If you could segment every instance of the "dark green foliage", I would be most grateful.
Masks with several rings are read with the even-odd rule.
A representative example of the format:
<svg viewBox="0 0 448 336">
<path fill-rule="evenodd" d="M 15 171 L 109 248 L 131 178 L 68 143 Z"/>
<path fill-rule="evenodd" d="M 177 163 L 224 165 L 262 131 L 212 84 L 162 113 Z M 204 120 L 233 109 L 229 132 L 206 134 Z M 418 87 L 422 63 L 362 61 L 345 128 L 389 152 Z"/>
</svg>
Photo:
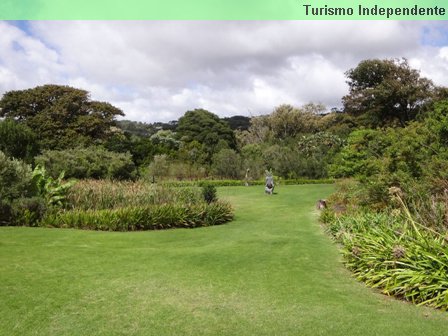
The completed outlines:
<svg viewBox="0 0 448 336">
<path fill-rule="evenodd" d="M 32 162 L 33 158 L 39 151 L 35 133 L 28 127 L 24 124 L 11 119 L 0 121 L 0 150 L 9 157 L 23 160 L 28 163 Z"/>
<path fill-rule="evenodd" d="M 11 223 L 12 215 L 12 211 L 10 202 L 6 201 L 7 200 L 0 199 L 0 226 L 5 226 Z"/>
<path fill-rule="evenodd" d="M 227 148 L 236 149 L 236 139 L 234 133 L 226 122 L 222 120 L 216 115 L 208 111 L 201 109 L 197 109 L 192 111 L 188 111 L 180 119 L 176 131 L 179 139 L 186 143 L 189 143 L 195 141 L 203 146 L 203 151 L 207 153 L 206 161 L 210 162 L 212 155 L 223 147 L 218 145 L 221 141 Z"/>
<path fill-rule="evenodd" d="M 250 124 L 250 118 L 245 116 L 231 116 L 233 117 L 228 117 L 221 119 L 223 120 L 229 124 L 229 125 L 232 130 L 246 130 L 249 128 Z"/>
<path fill-rule="evenodd" d="M 73 184 L 73 182 L 67 182 L 63 181 L 63 173 L 56 179 L 49 177 L 46 173 L 44 169 L 38 166 L 32 171 L 30 166 L 20 161 L 13 159 L 9 159 L 0 151 L 0 225 L 10 225 L 33 226 L 43 217 L 47 209 L 61 207 L 65 200 L 67 193 Z"/>
<path fill-rule="evenodd" d="M 73 210 L 49 215 L 42 220 L 41 225 L 49 227 L 56 227 L 114 231 L 157 230 L 163 229 L 176 228 L 190 228 L 223 224 L 233 219 L 233 214 L 231 206 L 226 203 L 213 203 L 211 204 L 192 204 L 188 205 L 176 204 L 165 204 L 148 206 L 119 208 L 106 210 Z"/>
<path fill-rule="evenodd" d="M 78 148 L 70 150 L 62 150 L 44 151 L 42 155 L 36 157 L 36 163 L 45 167 L 50 176 L 57 178 L 64 170 L 66 178 L 89 178 L 100 179 L 104 178 L 115 179 L 132 179 L 136 177 L 136 170 L 130 154 L 126 153 L 116 153 L 108 151 L 100 147 L 90 147 L 88 148 Z"/>
<path fill-rule="evenodd" d="M 25 203 L 34 195 L 35 189 L 33 186 L 31 167 L 21 161 L 13 159 L 9 159 L 4 153 L 0 151 L 0 225 L 20 225 L 19 221 L 24 216 L 27 209 L 29 217 L 33 217 L 33 207 L 28 208 Z"/>
<path fill-rule="evenodd" d="M 146 123 L 128 120 L 120 120 L 116 122 L 117 127 L 118 127 L 125 132 L 124 133 L 140 137 L 148 137 L 155 133 L 156 131 L 155 127 L 152 125 Z"/>
<path fill-rule="evenodd" d="M 81 145 L 89 145 L 103 141 L 113 134 L 114 118 L 118 115 L 123 115 L 122 111 L 108 103 L 104 102 L 90 101 L 88 92 L 67 86 L 53 85 L 43 85 L 31 89 L 6 92 L 0 101 L 0 117 L 5 117 L 17 120 L 24 123 L 36 133 L 41 149 L 54 149 L 69 148 Z"/>
<path fill-rule="evenodd" d="M 36 226 L 41 219 L 45 214 L 47 210 L 47 206 L 46 202 L 44 198 L 40 196 L 33 196 L 35 197 L 23 198 L 19 198 L 15 200 L 11 203 L 11 216 L 8 225 L 25 226 Z"/>
<path fill-rule="evenodd" d="M 214 185 L 210 184 L 203 184 L 202 187 L 202 194 L 205 201 L 209 204 L 210 204 L 217 201 L 216 187 Z"/>
<path fill-rule="evenodd" d="M 14 199 L 32 196 L 32 174 L 31 167 L 21 161 L 14 159 L 9 159 L 4 153 L 0 151 L 0 200 L 3 202 L 10 202 Z"/>
<path fill-rule="evenodd" d="M 337 177 L 356 177 L 361 183 L 358 188 L 359 199 L 358 204 L 382 209 L 390 204 L 388 192 L 389 187 L 398 187 L 404 192 L 404 199 L 407 204 L 419 202 L 421 204 L 430 202 L 430 197 L 440 198 L 444 191 L 443 186 L 448 179 L 448 151 L 444 141 L 444 119 L 448 113 L 448 109 L 444 108 L 447 102 L 443 101 L 435 104 L 434 111 L 420 122 L 413 122 L 403 128 L 391 128 L 379 130 L 371 130 L 367 129 L 354 131 L 349 137 L 346 145 L 336 157 L 330 168 L 330 175 Z M 421 196 L 427 194 L 427 201 L 421 202 Z M 419 211 L 412 206 L 411 210 Z M 414 200 L 414 196 L 419 199 Z"/>
</svg>

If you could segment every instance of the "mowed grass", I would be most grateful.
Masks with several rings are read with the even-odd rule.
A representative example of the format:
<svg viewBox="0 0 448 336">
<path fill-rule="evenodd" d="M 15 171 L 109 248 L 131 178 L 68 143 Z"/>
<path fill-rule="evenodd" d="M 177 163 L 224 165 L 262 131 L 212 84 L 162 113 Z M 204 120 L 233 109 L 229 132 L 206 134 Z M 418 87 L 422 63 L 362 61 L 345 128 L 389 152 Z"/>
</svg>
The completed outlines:
<svg viewBox="0 0 448 336">
<path fill-rule="evenodd" d="M 235 220 L 229 224 L 208 228 L 126 233 L 81 231 L 65 229 L 0 228 L 0 335 L 364 335 L 448 335 L 448 313 L 402 302 L 379 294 L 353 279 L 341 263 L 337 247 L 323 232 L 318 223 L 314 202 L 332 193 L 331 185 L 304 185 L 300 186 L 280 186 L 274 196 L 264 195 L 262 186 L 219 188 L 219 196 L 232 202 L 236 210 Z"/>
</svg>

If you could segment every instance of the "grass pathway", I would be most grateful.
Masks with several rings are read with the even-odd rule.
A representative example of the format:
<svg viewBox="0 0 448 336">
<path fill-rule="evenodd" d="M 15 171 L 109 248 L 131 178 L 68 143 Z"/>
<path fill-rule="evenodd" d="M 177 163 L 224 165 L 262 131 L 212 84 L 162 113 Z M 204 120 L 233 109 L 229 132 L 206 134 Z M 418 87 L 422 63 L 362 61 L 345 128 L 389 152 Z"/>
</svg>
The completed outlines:
<svg viewBox="0 0 448 336">
<path fill-rule="evenodd" d="M 56 229 L 0 228 L 0 335 L 363 335 L 448 335 L 448 314 L 398 301 L 376 293 L 354 280 L 341 264 L 337 248 L 318 226 L 314 202 L 332 192 L 332 185 L 308 185 L 304 186 L 281 186 L 275 196 L 264 196 L 262 187 L 233 187 L 219 189 L 220 196 L 231 201 L 236 207 L 236 220 L 227 225 L 190 230 L 175 230 L 152 232 L 109 233 Z"/>
</svg>

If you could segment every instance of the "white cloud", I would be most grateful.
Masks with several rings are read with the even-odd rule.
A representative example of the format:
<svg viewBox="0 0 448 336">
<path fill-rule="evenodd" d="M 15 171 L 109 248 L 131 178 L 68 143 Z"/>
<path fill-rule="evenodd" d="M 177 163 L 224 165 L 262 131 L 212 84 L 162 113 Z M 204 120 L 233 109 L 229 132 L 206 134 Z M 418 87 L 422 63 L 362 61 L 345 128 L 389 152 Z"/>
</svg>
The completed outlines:
<svg viewBox="0 0 448 336">
<path fill-rule="evenodd" d="M 46 83 L 65 84 L 89 90 L 93 99 L 108 101 L 121 108 L 129 119 L 145 121 L 166 121 L 179 118 L 185 111 L 196 108 L 206 108 L 222 116 L 267 113 L 282 102 L 299 105 L 312 101 L 325 103 L 329 108 L 340 105 L 340 99 L 347 91 L 344 72 L 365 58 L 408 57 L 413 66 L 421 69 L 423 75 L 433 79 L 437 84 L 448 85 L 448 46 L 422 45 L 422 31 L 432 27 L 432 22 L 376 21 L 263 21 L 259 22 L 247 21 L 125 21 L 70 21 L 58 22 L 34 21 L 29 23 L 27 31 L 23 31 L 7 22 L 0 22 L 0 93 L 13 89 L 23 89 Z"/>
</svg>

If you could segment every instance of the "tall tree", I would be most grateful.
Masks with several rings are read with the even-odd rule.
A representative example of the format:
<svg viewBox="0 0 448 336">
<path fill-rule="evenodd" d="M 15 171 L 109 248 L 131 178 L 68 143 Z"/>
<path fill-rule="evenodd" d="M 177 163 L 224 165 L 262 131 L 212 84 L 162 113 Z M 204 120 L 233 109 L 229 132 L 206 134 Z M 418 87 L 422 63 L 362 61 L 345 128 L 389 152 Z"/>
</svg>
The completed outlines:
<svg viewBox="0 0 448 336">
<path fill-rule="evenodd" d="M 404 126 L 407 122 L 414 120 L 425 104 L 430 101 L 436 91 L 435 87 L 431 80 L 421 77 L 418 71 L 410 67 L 406 59 L 387 59 L 385 60 L 373 59 L 360 62 L 357 67 L 346 72 L 349 88 L 349 94 L 343 97 L 344 111 L 352 115 L 360 117 L 363 122 L 369 126 L 374 126 L 397 125 Z"/>
<path fill-rule="evenodd" d="M 218 146 L 218 144 L 226 143 L 229 148 L 234 149 L 236 148 L 236 139 L 234 133 L 226 122 L 222 120 L 216 115 L 206 110 L 200 109 L 194 109 L 196 110 L 186 112 L 179 120 L 178 125 L 176 130 L 179 138 L 184 142 L 187 143 L 195 141 L 203 145 L 204 149 L 208 154 L 208 159 L 210 162 L 212 156 L 217 150 L 222 149 L 222 145 Z"/>
<path fill-rule="evenodd" d="M 46 85 L 24 90 L 10 91 L 4 94 L 0 102 L 0 117 L 6 117 L 24 123 L 36 133 L 40 144 L 43 149 L 62 149 L 84 144 L 85 145 L 101 142 L 112 134 L 111 129 L 115 122 L 114 118 L 119 115 L 124 115 L 121 110 L 105 102 L 91 101 L 87 91 L 66 86 L 54 85 Z"/>
</svg>

